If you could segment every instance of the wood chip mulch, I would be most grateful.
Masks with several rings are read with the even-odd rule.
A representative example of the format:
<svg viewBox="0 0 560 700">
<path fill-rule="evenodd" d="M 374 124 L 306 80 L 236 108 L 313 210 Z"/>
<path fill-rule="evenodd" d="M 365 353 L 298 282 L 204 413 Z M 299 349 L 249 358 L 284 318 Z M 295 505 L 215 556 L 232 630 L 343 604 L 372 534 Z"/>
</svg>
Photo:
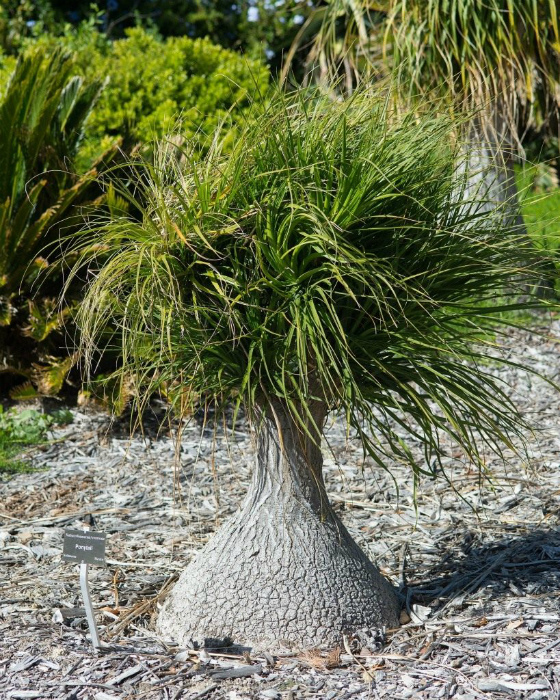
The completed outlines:
<svg viewBox="0 0 560 700">
<path fill-rule="evenodd" d="M 127 437 L 99 413 L 74 410 L 74 423 L 54 431 L 52 442 L 29 450 L 35 471 L 0 481 L 0 698 L 123 700 L 137 698 L 148 700 L 338 699 L 417 698 L 560 700 L 560 394 L 551 385 L 512 366 L 505 370 L 492 367 L 536 427 L 527 458 L 515 457 L 505 463 L 489 455 L 487 480 L 466 463 L 453 445 L 447 445 L 446 469 L 453 487 L 445 479 L 423 481 L 415 501 L 413 480 L 404 466 L 392 465 L 393 477 L 362 460 L 359 444 L 337 419 L 330 423 L 325 448 L 325 471 L 331 499 L 352 534 L 403 594 L 402 626 L 380 637 L 347 637 L 338 649 L 313 650 L 297 655 L 275 653 L 256 655 L 240 647 L 198 650 L 178 648 L 153 632 L 158 604 L 185 565 L 227 515 L 239 506 L 249 479 L 253 445 L 240 423 L 234 431 L 195 420 L 184 428 L 179 452 L 170 434 Z M 77 566 L 61 562 L 63 531 L 79 525 L 87 514 L 93 514 L 97 529 L 108 534 L 108 567 L 90 567 L 90 582 L 103 648 L 97 654 L 92 650 L 81 600 Z M 560 323 L 555 321 L 538 338 L 517 330 L 509 335 L 504 352 L 513 359 L 521 357 L 554 381 L 560 378 Z"/>
</svg>

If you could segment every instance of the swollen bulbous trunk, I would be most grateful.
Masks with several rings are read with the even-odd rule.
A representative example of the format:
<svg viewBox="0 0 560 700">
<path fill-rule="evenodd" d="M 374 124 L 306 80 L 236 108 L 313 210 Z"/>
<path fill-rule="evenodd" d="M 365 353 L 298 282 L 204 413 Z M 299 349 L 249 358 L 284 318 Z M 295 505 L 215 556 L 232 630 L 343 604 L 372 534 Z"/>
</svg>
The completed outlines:
<svg viewBox="0 0 560 700">
<path fill-rule="evenodd" d="M 159 632 L 181 644 L 227 638 L 256 648 L 307 648 L 340 643 L 343 634 L 363 629 L 377 630 L 398 625 L 398 601 L 394 590 L 353 540 L 330 506 L 323 483 L 320 435 L 314 440 L 302 435 L 280 404 L 274 404 L 257 424 L 257 458 L 251 487 L 241 511 L 226 522 L 183 573 L 164 605 L 158 620 Z M 320 406 L 314 408 L 315 424 L 321 427 L 325 416 Z"/>
</svg>

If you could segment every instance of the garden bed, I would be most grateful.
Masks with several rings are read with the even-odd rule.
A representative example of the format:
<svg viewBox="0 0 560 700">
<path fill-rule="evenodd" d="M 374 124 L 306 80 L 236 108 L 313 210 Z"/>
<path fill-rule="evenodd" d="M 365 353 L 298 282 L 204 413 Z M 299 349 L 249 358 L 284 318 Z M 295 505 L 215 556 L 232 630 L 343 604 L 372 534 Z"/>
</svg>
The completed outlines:
<svg viewBox="0 0 560 700">
<path fill-rule="evenodd" d="M 482 485 L 477 471 L 462 463 L 460 454 L 449 444 L 445 467 L 457 492 L 443 479 L 424 481 L 414 504 L 414 483 L 407 469 L 394 464 L 392 476 L 362 461 L 359 442 L 347 437 L 342 420 L 332 421 L 327 432 L 325 471 L 331 500 L 352 534 L 403 593 L 403 627 L 387 632 L 384 640 L 374 636 L 347 639 L 339 649 L 319 650 L 300 655 L 276 654 L 254 655 L 242 648 L 196 650 L 178 648 L 155 634 L 153 622 L 160 602 L 180 571 L 226 516 L 238 509 L 248 482 L 253 448 L 241 422 L 233 431 L 194 419 L 184 430 L 179 452 L 168 430 L 129 438 L 103 414 L 74 411 L 74 423 L 55 431 L 52 442 L 29 450 L 35 471 L 0 482 L 0 694 L 8 698 L 154 698 L 287 698 L 489 698 L 512 697 L 539 700 L 558 698 L 560 689 L 560 395 L 548 383 L 512 367 L 498 370 L 519 405 L 537 428 L 527 460 L 516 457 L 507 467 L 494 457 L 487 462 L 491 481 Z M 60 563 L 64 528 L 77 527 L 87 513 L 95 516 L 96 528 L 108 534 L 108 568 L 90 568 L 92 593 L 104 649 L 95 655 L 88 640 L 76 566 Z M 560 371 L 560 328 L 557 322 L 538 339 L 518 330 L 508 337 L 506 352 L 554 379 Z"/>
</svg>

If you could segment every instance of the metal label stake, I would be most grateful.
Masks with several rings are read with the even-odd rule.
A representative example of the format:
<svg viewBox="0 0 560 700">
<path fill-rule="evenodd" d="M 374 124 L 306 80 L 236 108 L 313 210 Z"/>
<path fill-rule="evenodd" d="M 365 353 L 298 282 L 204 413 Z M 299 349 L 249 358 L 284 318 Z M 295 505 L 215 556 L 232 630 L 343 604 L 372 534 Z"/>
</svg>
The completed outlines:
<svg viewBox="0 0 560 700">
<path fill-rule="evenodd" d="M 89 565 L 86 563 L 80 563 L 80 585 L 83 598 L 86 616 L 94 649 L 99 649 L 100 645 L 99 636 L 94 614 L 89 587 L 88 576 L 88 569 Z"/>
<path fill-rule="evenodd" d="M 97 651 L 101 646 L 98 630 L 96 624 L 89 586 L 88 575 L 89 564 L 100 565 L 105 565 L 105 554 L 106 534 L 99 532 L 91 531 L 88 524 L 84 522 L 82 530 L 66 530 L 64 538 L 63 562 L 80 563 L 80 586 L 87 620 L 93 647 Z"/>
</svg>

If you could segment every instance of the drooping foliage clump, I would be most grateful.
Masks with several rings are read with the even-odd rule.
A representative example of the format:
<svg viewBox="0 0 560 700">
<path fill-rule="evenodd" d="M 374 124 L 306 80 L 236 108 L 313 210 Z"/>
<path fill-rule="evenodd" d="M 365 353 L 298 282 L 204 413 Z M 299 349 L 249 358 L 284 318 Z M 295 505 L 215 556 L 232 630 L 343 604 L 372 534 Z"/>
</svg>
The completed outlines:
<svg viewBox="0 0 560 700">
<path fill-rule="evenodd" d="M 427 91 L 448 97 L 463 111 L 483 110 L 489 112 L 499 110 L 503 119 L 513 130 L 533 118 L 538 123 L 547 122 L 551 112 L 557 110 L 560 69 L 560 13 L 557 0 L 333 0 L 315 8 L 294 44 L 284 67 L 286 73 L 293 55 L 304 46 L 308 50 L 307 68 L 325 79 L 343 75 L 350 89 L 362 78 L 372 79 L 390 70 L 402 78 L 397 86 L 401 96 L 415 97 Z"/>
<path fill-rule="evenodd" d="M 523 123 L 533 114 L 541 121 L 558 106 L 557 90 L 560 78 L 560 46 L 559 13 L 557 0 L 500 0 L 447 2 L 443 0 L 394 0 L 391 4 L 388 30 L 393 49 L 394 64 L 404 75 L 403 85 L 409 84 L 411 92 L 443 89 L 464 109 L 498 110 L 503 121 L 515 135 L 521 113 L 525 112 Z"/>
<path fill-rule="evenodd" d="M 313 92 L 277 97 L 261 119 L 249 125 L 229 156 L 222 153 L 218 134 L 206 158 L 164 143 L 154 166 L 131 163 L 138 195 L 132 198 L 140 218 L 125 215 L 91 221 L 82 247 L 101 242 L 108 254 L 98 265 L 84 254 L 96 269 L 80 313 L 85 349 L 91 354 L 96 338 L 110 318 L 118 325 L 116 341 L 124 347 L 122 376 L 135 376 L 139 405 L 152 389 L 177 384 L 187 389 L 179 395 L 183 411 L 203 399 L 263 409 L 273 401 L 282 401 L 304 431 L 312 400 L 343 411 L 362 437 L 365 449 L 382 464 L 387 451 L 405 460 L 412 459 L 398 432 L 403 429 L 426 445 L 426 455 L 439 454 L 438 430 L 446 431 L 476 460 L 485 444 L 498 449 L 502 441 L 521 430 L 524 424 L 484 361 L 493 334 L 506 322 L 504 314 L 533 273 L 534 252 L 520 233 L 507 225 L 500 209 L 481 206 L 485 191 L 475 192 L 461 165 L 461 149 L 449 119 L 393 112 L 388 100 L 365 91 L 345 101 L 332 101 Z"/>
<path fill-rule="evenodd" d="M 532 154 L 523 152 L 522 142 L 529 129 L 538 129 L 545 138 L 558 132 L 560 72 L 560 48 L 559 9 L 558 0 L 490 0 L 483 2 L 464 0 L 449 2 L 442 0 L 391 0 L 386 39 L 390 44 L 400 95 L 410 98 L 428 93 L 440 95 L 458 114 L 473 113 L 469 126 L 470 142 L 479 142 L 508 168 L 507 177 L 500 173 L 495 184 L 507 200 L 515 201 L 517 184 L 513 168 L 514 161 L 519 165 Z M 542 209 L 540 226 L 533 226 L 531 207 L 523 206 L 524 222 L 531 238 L 539 246 L 550 247 L 549 240 L 555 238 L 557 225 L 552 205 Z M 554 263 L 543 265 L 542 279 L 538 284 L 541 293 L 552 295 L 555 285 Z M 554 173 L 545 163 L 541 168 Z"/>
</svg>

